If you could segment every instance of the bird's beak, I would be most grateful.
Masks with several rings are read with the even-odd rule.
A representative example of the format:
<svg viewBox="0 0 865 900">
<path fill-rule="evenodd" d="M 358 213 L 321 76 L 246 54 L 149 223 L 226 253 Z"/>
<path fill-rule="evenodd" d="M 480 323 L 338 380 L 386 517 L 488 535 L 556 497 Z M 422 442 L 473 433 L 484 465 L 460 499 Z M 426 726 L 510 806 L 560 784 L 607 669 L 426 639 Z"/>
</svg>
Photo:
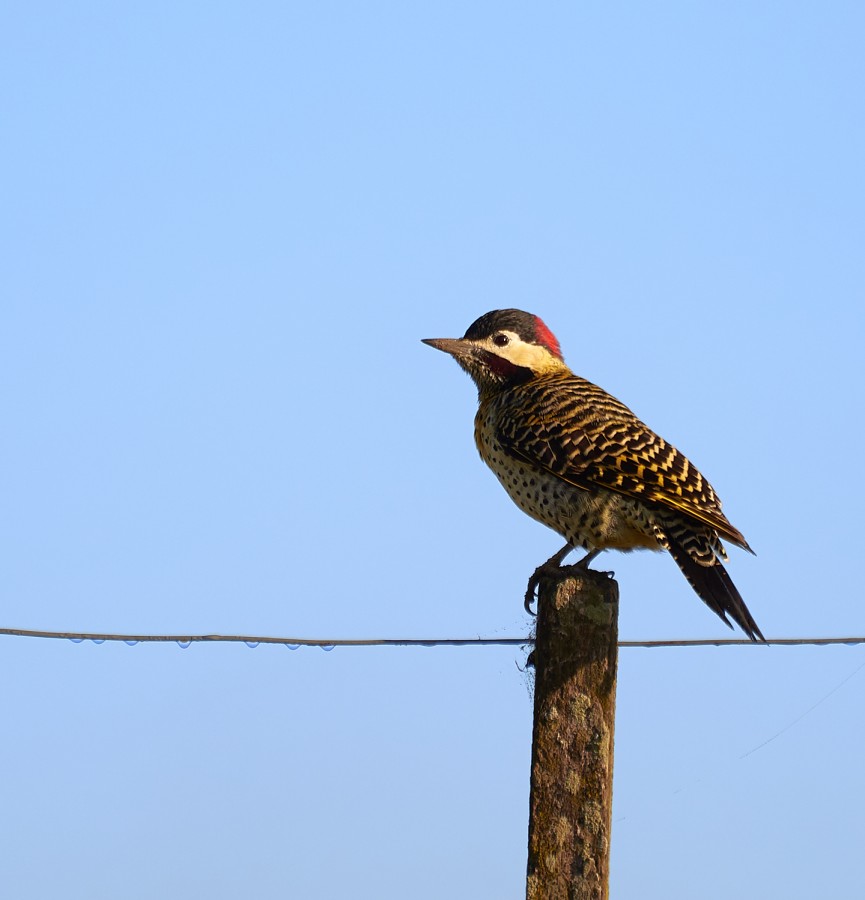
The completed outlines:
<svg viewBox="0 0 865 900">
<path fill-rule="evenodd" d="M 467 358 L 473 354 L 473 342 L 465 339 L 456 339 L 442 338 L 440 339 L 422 339 L 422 342 L 434 348 L 450 354 L 458 360 Z"/>
</svg>

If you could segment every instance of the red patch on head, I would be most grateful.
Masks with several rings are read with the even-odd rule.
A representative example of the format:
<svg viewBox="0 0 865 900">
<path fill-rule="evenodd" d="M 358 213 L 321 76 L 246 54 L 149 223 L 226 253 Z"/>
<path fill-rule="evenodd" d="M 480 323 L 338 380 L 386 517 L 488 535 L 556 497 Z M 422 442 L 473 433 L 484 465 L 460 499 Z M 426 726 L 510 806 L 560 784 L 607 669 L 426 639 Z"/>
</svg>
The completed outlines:
<svg viewBox="0 0 865 900">
<path fill-rule="evenodd" d="M 544 346 L 554 355 L 561 359 L 562 357 L 558 340 L 546 325 L 539 317 L 535 316 L 535 333 L 536 341 Z"/>
</svg>

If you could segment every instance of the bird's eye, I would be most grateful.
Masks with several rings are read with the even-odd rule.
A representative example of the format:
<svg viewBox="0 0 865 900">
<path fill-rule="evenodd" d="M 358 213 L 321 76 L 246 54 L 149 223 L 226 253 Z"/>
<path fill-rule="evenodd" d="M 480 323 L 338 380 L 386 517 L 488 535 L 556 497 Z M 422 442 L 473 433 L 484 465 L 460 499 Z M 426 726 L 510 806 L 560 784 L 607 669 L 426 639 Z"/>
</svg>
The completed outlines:
<svg viewBox="0 0 865 900">
<path fill-rule="evenodd" d="M 507 345 L 510 341 L 509 337 L 504 334 L 500 333 L 493 336 L 493 342 L 496 346 L 503 347 Z"/>
</svg>

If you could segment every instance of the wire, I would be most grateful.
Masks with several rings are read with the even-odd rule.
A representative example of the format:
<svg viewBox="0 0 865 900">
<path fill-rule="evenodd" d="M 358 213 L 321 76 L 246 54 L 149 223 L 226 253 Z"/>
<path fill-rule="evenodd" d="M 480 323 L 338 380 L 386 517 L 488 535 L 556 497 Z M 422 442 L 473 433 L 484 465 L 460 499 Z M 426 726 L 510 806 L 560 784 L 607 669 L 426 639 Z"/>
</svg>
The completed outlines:
<svg viewBox="0 0 865 900">
<path fill-rule="evenodd" d="M 738 758 L 745 759 L 769 744 L 787 732 L 839 690 L 865 667 L 865 661 L 839 683 L 788 724 L 771 736 Z"/>
<path fill-rule="evenodd" d="M 121 642 L 131 644 L 154 642 L 175 643 L 186 646 L 192 643 L 234 642 L 255 646 L 262 644 L 281 644 L 293 649 L 302 646 L 320 647 L 328 650 L 335 647 L 402 646 L 434 647 L 439 646 L 526 646 L 535 643 L 532 637 L 403 638 L 327 639 L 242 635 L 198 634 L 127 634 L 45 631 L 26 629 L 0 628 L 0 635 L 49 639 L 64 639 L 76 642 L 90 641 L 98 643 L 109 642 Z M 821 646 L 838 645 L 853 646 L 865 644 L 865 636 L 859 637 L 831 637 L 771 638 L 762 643 L 755 643 L 746 638 L 635 641 L 623 640 L 619 642 L 619 648 L 640 648 L 726 646 Z"/>
</svg>

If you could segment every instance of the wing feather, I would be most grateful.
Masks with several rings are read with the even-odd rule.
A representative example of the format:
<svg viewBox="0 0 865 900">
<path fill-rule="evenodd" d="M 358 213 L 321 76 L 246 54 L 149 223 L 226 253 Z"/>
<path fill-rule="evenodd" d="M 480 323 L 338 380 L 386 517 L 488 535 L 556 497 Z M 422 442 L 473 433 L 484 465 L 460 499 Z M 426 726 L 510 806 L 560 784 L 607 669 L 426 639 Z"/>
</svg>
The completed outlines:
<svg viewBox="0 0 865 900">
<path fill-rule="evenodd" d="M 498 440 L 505 451 L 522 460 L 543 468 L 576 487 L 589 490 L 598 486 L 673 510 L 712 528 L 736 545 L 751 550 L 743 536 L 723 515 L 720 501 L 711 485 L 683 454 L 652 431 L 623 404 L 597 386 L 575 375 L 558 373 L 549 377 L 539 377 L 520 387 L 520 395 L 505 393 L 498 400 L 502 405 L 498 413 Z"/>
</svg>

